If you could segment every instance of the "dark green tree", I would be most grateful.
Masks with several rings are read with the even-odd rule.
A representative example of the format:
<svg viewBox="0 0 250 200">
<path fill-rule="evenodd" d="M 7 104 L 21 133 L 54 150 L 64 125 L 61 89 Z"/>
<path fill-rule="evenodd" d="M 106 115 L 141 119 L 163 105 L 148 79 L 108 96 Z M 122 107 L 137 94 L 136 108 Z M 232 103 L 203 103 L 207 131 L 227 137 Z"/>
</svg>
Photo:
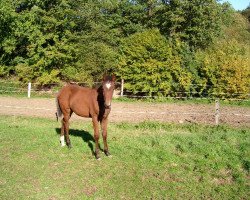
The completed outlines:
<svg viewBox="0 0 250 200">
<path fill-rule="evenodd" d="M 1 55 L 0 62 L 1 66 L 0 71 L 0 75 L 4 76 L 11 75 L 16 75 L 22 81 L 36 81 L 43 85 L 59 81 L 59 79 L 81 81 L 86 80 L 90 82 L 100 77 L 103 72 L 112 70 L 114 68 L 117 56 L 115 52 L 117 36 L 115 31 L 111 30 L 107 24 L 104 9 L 108 5 L 103 5 L 99 2 L 93 1 L 84 1 L 62 0 L 52 1 L 28 0 L 11 2 L 7 0 L 6 2 L 1 1 L 1 39 L 0 49 Z"/>
<path fill-rule="evenodd" d="M 72 41 L 74 40 L 74 32 L 73 32 L 75 24 L 71 19 L 71 14 L 70 5 L 63 1 L 43 1 L 18 1 L 13 4 L 9 3 L 9 9 L 12 16 L 15 16 L 14 26 L 13 31 L 10 32 L 8 37 L 11 38 L 12 48 L 8 50 L 5 48 L 7 39 L 1 43 L 1 47 L 2 54 L 1 61 L 5 66 L 9 66 L 21 81 L 30 81 L 35 80 L 42 84 L 59 81 L 58 76 L 62 68 L 76 60 L 77 49 Z"/>
<path fill-rule="evenodd" d="M 157 15 L 158 22 L 158 26 L 162 34 L 168 37 L 180 38 L 181 40 L 186 42 L 195 49 L 200 48 L 204 48 L 211 44 L 214 38 L 218 37 L 220 35 L 223 22 L 222 20 L 224 12 L 221 5 L 215 0 L 195 0 L 191 1 L 187 0 L 164 0 L 163 2 L 164 6 L 159 9 Z"/>
<path fill-rule="evenodd" d="M 250 2 L 248 6 L 245 10 L 244 10 L 240 13 L 247 18 L 250 23 Z"/>
</svg>

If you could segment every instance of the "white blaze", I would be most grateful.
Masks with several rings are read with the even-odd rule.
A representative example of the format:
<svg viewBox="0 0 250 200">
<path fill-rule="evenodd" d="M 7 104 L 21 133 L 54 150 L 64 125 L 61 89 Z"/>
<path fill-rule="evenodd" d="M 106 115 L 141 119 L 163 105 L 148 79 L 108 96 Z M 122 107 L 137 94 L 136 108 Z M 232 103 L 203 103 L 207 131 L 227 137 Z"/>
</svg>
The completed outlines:
<svg viewBox="0 0 250 200">
<path fill-rule="evenodd" d="M 106 83 L 107 90 L 108 89 L 111 87 L 111 83 Z"/>
</svg>

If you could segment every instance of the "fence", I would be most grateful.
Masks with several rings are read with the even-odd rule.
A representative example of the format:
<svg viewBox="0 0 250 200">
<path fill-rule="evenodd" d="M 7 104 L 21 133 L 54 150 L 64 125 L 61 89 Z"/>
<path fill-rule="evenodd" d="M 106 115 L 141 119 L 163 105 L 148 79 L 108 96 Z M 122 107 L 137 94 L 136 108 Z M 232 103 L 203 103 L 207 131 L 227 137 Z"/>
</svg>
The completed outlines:
<svg viewBox="0 0 250 200">
<path fill-rule="evenodd" d="M 242 93 L 222 93 L 224 92 L 216 93 L 207 93 L 203 92 L 202 94 L 198 92 L 194 91 L 175 91 L 171 93 L 162 95 L 165 91 L 151 91 L 152 95 L 147 95 L 148 91 L 131 91 L 127 90 L 124 86 L 124 79 L 122 79 L 121 82 L 116 83 L 115 97 L 139 98 L 143 99 L 147 98 L 154 99 L 206 99 L 213 100 L 221 98 L 217 96 L 225 96 L 221 99 L 226 99 L 232 101 L 250 101 L 250 94 Z M 57 83 L 48 84 L 47 86 L 42 88 L 35 83 L 21 84 L 13 82 L 0 81 L 0 94 L 8 94 L 13 93 L 25 95 L 29 98 L 35 94 L 35 96 L 40 95 L 55 95 L 62 86 Z M 75 84 L 84 85 L 88 84 L 84 82 L 78 82 Z M 248 98 L 239 98 L 238 95 L 243 95 Z M 102 82 L 94 82 L 94 85 L 98 85 Z M 207 85 L 205 87 L 211 87 L 213 86 Z M 202 86 L 201 84 L 197 84 L 195 85 Z M 196 84 L 191 84 L 194 85 Z"/>
<path fill-rule="evenodd" d="M 189 84 L 194 88 L 189 90 L 191 91 L 175 91 L 174 89 L 169 91 L 170 92 L 162 91 L 131 91 L 127 89 L 124 90 L 124 80 L 121 81 L 121 87 L 120 85 L 121 91 L 120 96 L 122 97 L 137 98 L 143 98 L 164 99 L 212 99 L 214 100 L 219 98 L 220 99 L 236 100 L 241 101 L 248 101 L 250 96 L 250 94 L 249 93 L 237 92 L 231 93 L 233 92 L 210 92 L 210 90 L 220 88 L 220 84 L 216 87 L 215 87 L 211 85 L 193 84 Z M 195 87 L 200 87 L 204 89 L 201 91 L 192 91 L 190 90 L 194 90 Z"/>
<path fill-rule="evenodd" d="M 130 116 L 133 115 L 149 115 L 153 116 L 157 114 L 161 116 L 170 115 L 179 116 L 177 115 L 195 116 L 199 116 L 204 115 L 209 116 L 213 116 L 214 120 L 214 124 L 218 125 L 221 122 L 221 114 L 230 116 L 231 115 L 235 117 L 242 117 L 249 118 L 249 124 L 250 122 L 250 115 L 247 111 L 247 113 L 230 112 L 232 113 L 223 113 L 223 109 L 221 112 L 220 99 L 211 98 L 207 97 L 201 97 L 193 99 L 207 99 L 214 101 L 214 109 L 208 112 L 182 112 L 182 113 L 171 111 L 162 111 L 158 112 L 152 111 L 144 111 L 143 108 L 136 110 L 127 110 L 122 111 L 114 110 L 113 112 L 118 115 L 122 115 L 126 114 Z M 21 84 L 17 84 L 12 82 L 0 81 L 0 94 L 20 94 L 29 98 L 36 96 L 44 95 L 45 94 L 50 96 L 54 96 L 62 86 L 57 86 L 57 88 L 55 84 L 50 85 L 46 88 L 40 89 L 34 84 L 29 83 L 25 85 Z M 129 91 L 124 91 L 124 79 L 118 85 L 119 92 L 115 96 L 122 98 L 126 97 L 133 98 L 158 98 L 153 96 L 133 95 L 128 95 Z M 0 104 L 0 107 L 8 109 L 15 109 L 38 110 L 51 111 L 54 109 L 45 108 L 37 106 L 37 107 L 22 106 L 12 105 L 8 105 Z M 186 97 L 162 97 L 160 98 L 175 99 L 186 99 Z M 249 99 L 240 99 L 232 98 L 228 100 L 235 101 L 233 100 L 242 101 L 249 101 Z M 81 85 L 85 83 L 83 83 L 77 83 Z M 95 84 L 101 84 L 96 82 Z M 190 96 L 189 99 L 192 99 Z"/>
</svg>

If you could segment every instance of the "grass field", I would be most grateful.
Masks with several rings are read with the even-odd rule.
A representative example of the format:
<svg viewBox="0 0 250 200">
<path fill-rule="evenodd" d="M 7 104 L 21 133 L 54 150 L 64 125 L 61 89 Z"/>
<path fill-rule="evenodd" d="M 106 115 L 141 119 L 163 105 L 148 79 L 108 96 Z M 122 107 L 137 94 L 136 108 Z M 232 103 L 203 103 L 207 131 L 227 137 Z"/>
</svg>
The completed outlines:
<svg viewBox="0 0 250 200">
<path fill-rule="evenodd" d="M 0 151 L 1 155 L 0 164 L 0 199 L 138 199 L 248 199 L 250 192 L 249 170 L 250 166 L 250 130 L 246 128 L 232 128 L 223 126 L 215 127 L 199 125 L 178 125 L 148 122 L 138 124 L 120 123 L 109 124 L 109 144 L 112 158 L 106 157 L 102 154 L 102 161 L 97 161 L 92 154 L 94 144 L 92 134 L 93 132 L 91 122 L 86 123 L 72 122 L 70 128 L 71 140 L 73 148 L 69 149 L 60 147 L 58 134 L 60 123 L 49 119 L 29 118 L 10 116 L 0 116 Z M 101 148 L 103 142 L 100 140 Z"/>
</svg>

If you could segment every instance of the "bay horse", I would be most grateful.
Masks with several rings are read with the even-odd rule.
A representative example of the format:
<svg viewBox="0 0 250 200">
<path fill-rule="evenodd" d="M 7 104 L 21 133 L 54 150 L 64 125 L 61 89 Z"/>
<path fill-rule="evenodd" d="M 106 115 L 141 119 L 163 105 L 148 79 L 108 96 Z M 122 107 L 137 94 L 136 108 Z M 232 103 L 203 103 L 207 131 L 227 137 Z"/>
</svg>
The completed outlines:
<svg viewBox="0 0 250 200">
<path fill-rule="evenodd" d="M 68 147 L 72 148 L 69 136 L 69 120 L 73 112 L 74 113 L 82 117 L 92 118 L 93 127 L 94 131 L 95 149 L 95 155 L 96 159 L 100 159 L 99 152 L 99 142 L 98 144 L 99 136 L 99 122 L 102 130 L 102 134 L 104 145 L 104 152 L 107 156 L 111 156 L 110 155 L 107 143 L 107 131 L 108 117 L 111 110 L 111 103 L 114 90 L 115 86 L 115 75 L 110 76 L 104 75 L 101 86 L 96 88 L 92 88 L 82 87 L 75 84 L 68 84 L 61 89 L 56 98 L 57 110 L 56 117 L 63 117 L 62 122 L 60 138 L 61 146 L 65 146 L 65 140 Z"/>
</svg>

